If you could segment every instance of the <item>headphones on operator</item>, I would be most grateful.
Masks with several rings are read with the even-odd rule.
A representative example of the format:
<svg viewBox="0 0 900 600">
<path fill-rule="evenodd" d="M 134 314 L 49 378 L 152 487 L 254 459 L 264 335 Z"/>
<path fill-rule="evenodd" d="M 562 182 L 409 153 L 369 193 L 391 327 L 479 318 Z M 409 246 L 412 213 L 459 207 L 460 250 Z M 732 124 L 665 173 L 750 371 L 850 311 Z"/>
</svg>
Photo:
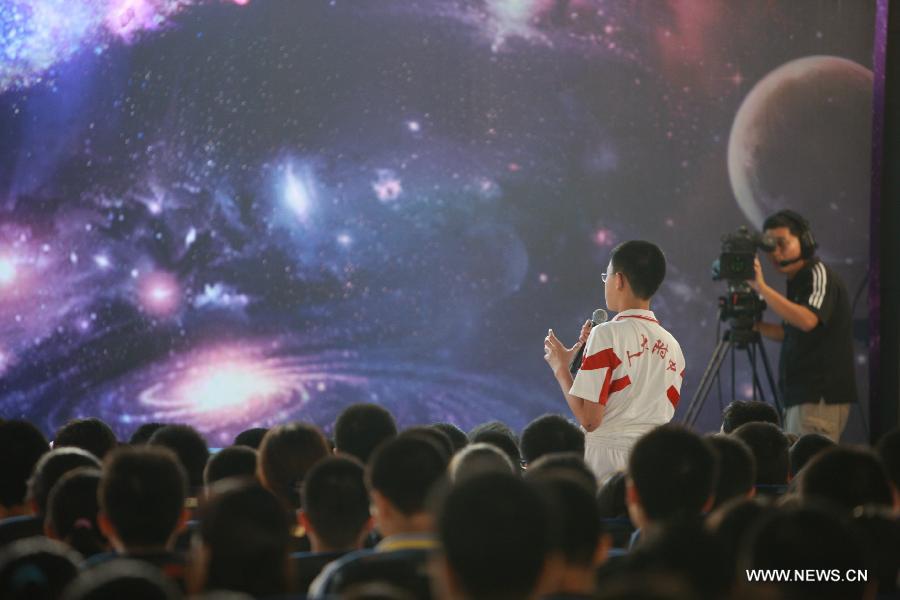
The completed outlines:
<svg viewBox="0 0 900 600">
<path fill-rule="evenodd" d="M 798 213 L 788 209 L 784 209 L 774 214 L 769 218 L 783 218 L 793 223 L 798 231 L 798 236 L 801 247 L 801 259 L 809 259 L 814 255 L 818 245 L 814 237 L 808 221 Z"/>
</svg>

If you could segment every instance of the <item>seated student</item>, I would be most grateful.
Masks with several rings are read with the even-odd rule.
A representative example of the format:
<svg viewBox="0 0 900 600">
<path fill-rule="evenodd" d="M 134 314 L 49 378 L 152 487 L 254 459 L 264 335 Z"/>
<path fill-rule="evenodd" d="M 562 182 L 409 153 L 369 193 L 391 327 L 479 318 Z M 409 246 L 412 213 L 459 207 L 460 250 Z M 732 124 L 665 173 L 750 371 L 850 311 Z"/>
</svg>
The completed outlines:
<svg viewBox="0 0 900 600">
<path fill-rule="evenodd" d="M 233 445 L 238 446 L 243 446 L 248 447 L 254 450 L 258 450 L 266 433 L 268 432 L 268 428 L 256 427 L 241 431 L 234 439 Z"/>
<path fill-rule="evenodd" d="M 685 366 L 685 360 L 679 343 L 659 322 L 650 308 L 654 296 L 665 278 L 666 260 L 660 248 L 647 241 L 626 241 L 612 250 L 609 264 L 603 277 L 607 308 L 618 313 L 612 320 L 592 328 L 588 322 L 584 325 L 578 343 L 567 349 L 551 329 L 544 341 L 545 360 L 551 368 L 568 406 L 585 431 L 585 459 L 600 481 L 626 466 L 630 451 L 639 437 L 656 426 L 671 421 L 679 401 Z M 569 366 L 582 346 L 585 353 L 574 380 Z"/>
<path fill-rule="evenodd" d="M 337 594 L 350 585 L 392 574 L 391 583 L 407 586 L 418 595 L 428 595 L 428 582 L 417 574 L 436 545 L 433 516 L 426 502 L 431 489 L 442 482 L 446 474 L 447 462 L 444 452 L 433 442 L 419 435 L 401 435 L 383 444 L 374 452 L 366 469 L 366 479 L 376 527 L 384 537 L 372 551 L 361 551 L 350 554 L 328 565 L 310 586 L 309 595 L 314 598 Z"/>
<path fill-rule="evenodd" d="M 512 430 L 505 424 L 499 421 L 490 421 L 479 425 L 472 429 L 468 434 L 470 443 L 486 443 L 494 445 L 506 454 L 510 460 L 516 467 L 519 472 L 521 471 L 522 461 L 518 438 Z"/>
<path fill-rule="evenodd" d="M 145 561 L 156 566 L 183 588 L 185 571 L 185 558 L 173 551 L 176 537 L 185 524 L 189 514 L 184 505 L 187 491 L 187 475 L 175 454 L 166 448 L 151 445 L 119 448 L 110 453 L 103 466 L 98 496 L 100 507 L 98 522 L 101 531 L 109 541 L 114 553 L 93 557 L 86 566 L 93 566 L 122 556 Z"/>
<path fill-rule="evenodd" d="M 604 529 L 611 536 L 612 542 L 611 556 L 616 557 L 626 553 L 631 541 L 632 536 L 636 529 L 629 516 L 626 500 L 626 474 L 620 471 L 612 475 L 599 489 L 596 495 L 598 512 L 603 522 Z"/>
<path fill-rule="evenodd" d="M 46 537 L 64 542 L 86 558 L 108 551 L 108 542 L 100 531 L 97 519 L 99 511 L 98 495 L 101 473 L 100 469 L 81 467 L 64 474 L 53 487 L 48 497 L 44 531 Z"/>
<path fill-rule="evenodd" d="M 875 583 L 857 577 L 843 578 L 848 571 L 858 572 L 867 569 L 863 548 L 847 524 L 836 515 L 811 506 L 803 506 L 793 509 L 782 509 L 764 517 L 752 530 L 742 545 L 738 561 L 740 574 L 750 570 L 785 570 L 790 573 L 804 573 L 809 569 L 828 570 L 826 577 L 791 577 L 786 581 L 774 581 L 750 580 L 748 576 L 738 577 L 738 598 L 782 598 L 790 600 L 861 600 L 870 596 L 868 591 L 874 591 Z M 831 577 L 835 570 L 840 578 Z"/>
<path fill-rule="evenodd" d="M 835 446 L 835 442 L 823 435 L 816 433 L 808 433 L 799 437 L 790 447 L 789 451 L 790 473 L 791 481 L 795 478 L 804 466 L 815 456 L 821 452 Z"/>
<path fill-rule="evenodd" d="M 900 507 L 900 428 L 896 428 L 882 436 L 877 445 L 877 451 L 885 467 L 892 486 L 896 504 Z"/>
<path fill-rule="evenodd" d="M 584 432 L 563 416 L 555 414 L 546 414 L 531 421 L 523 430 L 520 443 L 522 455 L 526 466 L 546 454 L 557 452 L 573 452 L 584 456 L 585 439 Z"/>
<path fill-rule="evenodd" d="M 526 481 L 534 485 L 550 499 L 557 529 L 552 546 L 559 559 L 543 591 L 543 598 L 566 599 L 592 598 L 596 590 L 596 569 L 606 561 L 611 544 L 611 537 L 605 533 L 592 490 L 583 480 L 564 472 L 547 469 L 526 472 Z"/>
<path fill-rule="evenodd" d="M 165 423 L 155 422 L 148 422 L 141 425 L 134 431 L 129 439 L 129 444 L 134 446 L 147 444 L 154 433 L 167 425 Z"/>
<path fill-rule="evenodd" d="M 28 499 L 31 504 L 32 513 L 42 519 L 46 515 L 48 499 L 51 490 L 63 475 L 78 468 L 85 467 L 100 469 L 101 463 L 93 454 L 80 448 L 74 447 L 57 448 L 42 456 L 36 465 L 28 484 Z"/>
<path fill-rule="evenodd" d="M 112 429 L 102 420 L 93 418 L 75 419 L 71 420 L 58 430 L 55 435 L 53 445 L 54 449 L 66 447 L 76 447 L 87 451 L 102 461 L 106 454 L 117 446 L 118 441 Z"/>
<path fill-rule="evenodd" d="M 339 455 L 326 458 L 316 464 L 306 476 L 301 493 L 303 509 L 299 513 L 299 519 L 311 542 L 311 553 L 293 553 L 292 562 L 295 570 L 296 592 L 306 593 L 311 583 L 325 565 L 351 551 L 362 549 L 367 536 L 374 524 L 370 514 L 369 499 L 365 485 L 363 464 L 353 457 Z"/>
<path fill-rule="evenodd" d="M 725 566 L 723 571 L 730 575 L 728 587 L 732 589 L 738 584 L 737 575 L 738 554 L 741 549 L 741 543 L 756 522 L 766 515 L 776 511 L 774 504 L 771 500 L 742 497 L 737 497 L 714 509 L 707 518 L 705 522 L 707 528 L 715 538 Z"/>
<path fill-rule="evenodd" d="M 48 442 L 37 428 L 25 421 L 11 420 L 0 422 L 0 520 L 28 515 L 30 510 L 26 502 L 27 482 L 35 465 L 43 454 L 50 451 Z M 0 545 L 7 541 L 0 533 Z"/>
<path fill-rule="evenodd" d="M 755 459 L 749 447 L 738 438 L 721 434 L 707 435 L 705 439 L 716 453 L 718 465 L 716 483 L 714 489 L 714 499 L 713 510 L 734 498 L 755 496 L 756 466 Z"/>
<path fill-rule="evenodd" d="M 492 444 L 482 443 L 473 443 L 468 445 L 452 457 L 448 467 L 448 474 L 451 481 L 456 482 L 463 478 L 488 472 L 495 473 L 501 473 L 518 474 L 518 469 L 501 450 Z"/>
<path fill-rule="evenodd" d="M 851 520 L 851 527 L 858 535 L 868 556 L 869 568 L 869 578 L 877 583 L 877 599 L 900 598 L 900 519 L 891 511 L 879 506 L 871 506 L 866 508 L 854 511 Z"/>
<path fill-rule="evenodd" d="M 338 416 L 334 425 L 335 452 L 353 455 L 366 464 L 373 451 L 383 442 L 396 437 L 398 430 L 393 415 L 386 409 L 380 405 L 369 403 L 358 403 L 347 406 Z"/>
<path fill-rule="evenodd" d="M 454 449 L 454 454 L 463 448 L 469 443 L 469 439 L 466 433 L 455 424 L 445 422 L 443 423 L 437 423 L 431 426 L 446 434 L 452 441 Z"/>
<path fill-rule="evenodd" d="M 192 427 L 187 425 L 167 425 L 154 432 L 147 443 L 151 446 L 161 446 L 169 449 L 175 454 L 188 476 L 188 497 L 193 498 L 203 489 L 203 473 L 210 454 L 206 441 L 200 433 Z"/>
<path fill-rule="evenodd" d="M 563 473 L 580 481 L 590 489 L 593 495 L 597 495 L 599 487 L 593 472 L 584 460 L 583 454 L 568 452 L 557 452 L 544 455 L 529 465 L 528 472 L 533 475 L 537 473 L 546 472 Z"/>
<path fill-rule="evenodd" d="M 445 459 L 448 463 L 454 454 L 454 446 L 452 441 L 449 436 L 439 429 L 429 426 L 412 426 L 402 431 L 402 435 L 414 435 L 422 437 L 431 441 L 439 447 L 445 456 Z"/>
<path fill-rule="evenodd" d="M 742 425 L 752 422 L 761 422 L 770 423 L 780 428 L 781 424 L 777 411 L 774 406 L 762 401 L 752 400 L 734 400 L 724 410 L 722 416 L 721 433 L 729 434 Z"/>
<path fill-rule="evenodd" d="M 182 595 L 178 588 L 155 568 L 142 562 L 123 559 L 114 563 L 107 563 L 81 573 L 67 588 L 63 600 L 180 600 Z"/>
<path fill-rule="evenodd" d="M 273 494 L 253 480 L 226 479 L 214 485 L 209 500 L 200 507 L 197 540 L 192 548 L 192 566 L 191 591 L 196 594 L 202 591 L 223 590 L 242 592 L 257 597 L 273 596 L 290 593 L 292 584 L 288 576 L 291 529 L 293 521 L 289 512 Z"/>
<path fill-rule="evenodd" d="M 849 513 L 858 507 L 876 505 L 890 509 L 894 508 L 894 499 L 888 478 L 884 468 L 878 457 L 873 451 L 841 446 L 837 446 L 815 456 L 806 467 L 800 482 L 800 496 L 805 499 L 818 499 L 829 503 Z"/>
<path fill-rule="evenodd" d="M 629 461 L 626 484 L 626 501 L 632 522 L 642 531 L 671 521 L 696 520 L 712 506 L 716 470 L 715 455 L 707 442 L 696 434 L 679 425 L 663 425 L 652 430 L 639 439 L 633 448 Z"/>
<path fill-rule="evenodd" d="M 81 557 L 70 548 L 61 542 L 40 537 L 33 537 L 26 539 L 18 540 L 0 549 L 0 597 L 4 600 L 55 600 L 61 597 L 67 585 L 76 578 Z"/>
<path fill-rule="evenodd" d="M 745 443 L 752 450 L 756 463 L 756 474 L 755 487 L 758 494 L 770 496 L 779 496 L 785 493 L 789 479 L 789 446 L 788 441 L 783 432 L 774 424 L 759 422 L 751 422 L 743 425 L 734 430 L 731 434 Z"/>
<path fill-rule="evenodd" d="M 501 474 L 487 474 L 466 479 L 453 486 L 441 504 L 437 517 L 441 551 L 434 556 L 436 584 L 445 597 L 472 600 L 498 600 L 535 598 L 547 587 L 552 575 L 552 566 L 548 559 L 552 545 L 550 508 L 534 486 L 516 476 Z"/>
<path fill-rule="evenodd" d="M 255 477 L 258 459 L 257 452 L 250 447 L 237 445 L 225 448 L 210 457 L 204 469 L 204 486 L 207 490 L 212 484 L 228 477 Z"/>
</svg>

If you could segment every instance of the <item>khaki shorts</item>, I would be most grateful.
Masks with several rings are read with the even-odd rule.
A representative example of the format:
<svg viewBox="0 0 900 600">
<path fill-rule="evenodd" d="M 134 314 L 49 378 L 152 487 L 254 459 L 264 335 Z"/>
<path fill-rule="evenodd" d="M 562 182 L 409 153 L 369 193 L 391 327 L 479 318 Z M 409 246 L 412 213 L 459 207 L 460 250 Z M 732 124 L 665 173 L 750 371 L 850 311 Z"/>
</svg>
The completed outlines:
<svg viewBox="0 0 900 600">
<path fill-rule="evenodd" d="M 817 433 L 825 436 L 837 443 L 846 425 L 849 412 L 850 404 L 826 404 L 823 399 L 816 403 L 809 403 L 788 407 L 785 413 L 784 430 L 789 433 L 794 433 L 801 435 L 808 433 Z"/>
</svg>

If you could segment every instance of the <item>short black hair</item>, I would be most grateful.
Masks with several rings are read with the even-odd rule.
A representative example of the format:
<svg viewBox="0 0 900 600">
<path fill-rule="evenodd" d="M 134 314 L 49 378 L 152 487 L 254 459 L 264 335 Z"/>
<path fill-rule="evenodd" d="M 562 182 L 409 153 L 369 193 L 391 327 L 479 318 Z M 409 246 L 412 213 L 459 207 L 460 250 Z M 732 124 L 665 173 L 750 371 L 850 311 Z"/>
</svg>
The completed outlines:
<svg viewBox="0 0 900 600">
<path fill-rule="evenodd" d="M 63 540 L 85 557 L 101 552 L 105 549 L 106 541 L 99 529 L 97 515 L 99 511 L 98 494 L 102 472 L 97 468 L 81 467 L 64 474 L 50 492 L 47 503 L 46 522 L 58 538 Z"/>
<path fill-rule="evenodd" d="M 27 489 L 27 482 L 35 465 L 43 454 L 50 450 L 48 442 L 40 431 L 33 424 L 19 420 L 0 421 L 0 506 L 13 507 L 24 503 Z"/>
<path fill-rule="evenodd" d="M 443 480 L 448 462 L 443 452 L 435 443 L 423 437 L 411 435 L 400 436 L 381 445 L 373 454 L 367 466 L 366 475 L 367 486 L 381 494 L 403 514 L 408 516 L 424 511 L 429 493 L 434 486 Z"/>
<path fill-rule="evenodd" d="M 54 437 L 53 448 L 60 448 L 66 446 L 72 446 L 86 450 L 101 460 L 105 457 L 108 452 L 117 446 L 118 442 L 115 434 L 108 424 L 97 418 L 72 419 L 58 430 Z"/>
<path fill-rule="evenodd" d="M 629 518 L 626 500 L 626 474 L 621 471 L 617 471 L 605 481 L 596 494 L 599 513 L 602 518 Z"/>
<path fill-rule="evenodd" d="M 739 566 L 741 574 L 746 569 L 777 569 L 790 571 L 820 568 L 824 565 L 829 569 L 838 569 L 842 574 L 851 569 L 866 569 L 863 550 L 859 541 L 845 521 L 836 515 L 813 506 L 803 506 L 792 509 L 783 509 L 763 517 L 748 535 L 743 545 Z M 866 590 L 866 581 L 844 579 L 837 581 L 825 579 L 773 582 L 780 596 L 798 600 L 850 600 L 863 598 Z M 750 585 L 751 594 L 754 585 L 743 578 L 744 584 Z M 765 583 L 765 588 L 771 588 L 773 583 Z"/>
<path fill-rule="evenodd" d="M 837 446 L 821 453 L 814 457 L 807 466 L 800 481 L 800 493 L 803 498 L 817 498 L 831 503 L 849 512 L 857 507 L 871 504 L 892 506 L 893 496 L 888 477 L 883 465 L 875 453 L 866 449 Z"/>
<path fill-rule="evenodd" d="M 424 437 L 432 441 L 441 449 L 445 456 L 446 461 L 449 462 L 454 453 L 454 448 L 453 443 L 449 436 L 439 429 L 429 426 L 413 426 L 402 431 L 399 435 L 411 435 Z"/>
<path fill-rule="evenodd" d="M 122 558 L 116 560 L 104 562 L 83 571 L 67 589 L 63 600 L 118 600 L 124 598 L 146 600 L 177 600 L 183 597 L 175 583 L 166 576 L 159 568 L 145 561 Z"/>
<path fill-rule="evenodd" d="M 500 472 L 513 474 L 519 472 L 518 466 L 512 464 L 508 457 L 498 448 L 492 444 L 480 443 L 468 445 L 453 456 L 448 469 L 451 480 L 455 482 L 467 477 L 488 472 Z"/>
<path fill-rule="evenodd" d="M 82 558 L 64 543 L 39 536 L 19 540 L 0 548 L 0 596 L 5 600 L 32 600 L 40 598 L 61 598 L 65 587 L 79 575 L 78 565 L 82 562 Z"/>
<path fill-rule="evenodd" d="M 596 502 L 594 490 L 577 477 L 560 471 L 545 470 L 536 474 L 532 474 L 526 479 L 546 493 L 552 502 L 556 519 L 552 522 L 558 529 L 553 539 L 557 547 L 568 564 L 581 567 L 588 567 L 593 564 L 599 541 L 604 532 L 603 526 Z"/>
<path fill-rule="evenodd" d="M 799 437 L 791 446 L 789 450 L 789 458 L 791 475 L 795 477 L 806 464 L 815 456 L 821 452 L 835 446 L 835 442 L 826 436 L 816 433 L 808 433 Z"/>
<path fill-rule="evenodd" d="M 166 426 L 166 423 L 156 422 L 150 422 L 142 424 L 134 431 L 129 439 L 129 445 L 142 445 L 148 443 L 153 434 L 159 429 Z"/>
<path fill-rule="evenodd" d="M 207 487 L 220 480 L 229 477 L 254 477 L 256 473 L 258 458 L 256 450 L 247 446 L 235 445 L 221 450 L 210 457 L 204 470 L 204 483 Z"/>
<path fill-rule="evenodd" d="M 698 517 L 712 493 L 716 475 L 715 456 L 707 441 L 681 425 L 667 424 L 655 428 L 637 440 L 629 457 L 628 474 L 638 493 L 641 506 L 648 519 L 655 521 L 677 520 Z"/>
<path fill-rule="evenodd" d="M 771 215 L 764 220 L 762 228 L 764 232 L 768 230 L 784 227 L 788 229 L 794 236 L 800 238 L 803 233 L 802 224 L 797 218 L 793 218 L 783 211 L 779 211 Z"/>
<path fill-rule="evenodd" d="M 210 553 L 206 571 L 205 590 L 225 589 L 243 592 L 258 597 L 284 594 L 288 592 L 287 565 L 293 521 L 283 504 L 270 492 L 253 480 L 222 480 L 214 485 L 209 500 L 200 506 L 198 534 Z"/>
<path fill-rule="evenodd" d="M 273 427 L 267 432 L 259 449 L 258 468 L 264 486 L 274 493 L 287 506 L 293 509 L 301 508 L 300 488 L 306 475 L 315 463 L 331 454 L 327 441 L 319 428 L 309 423 L 296 422 Z"/>
<path fill-rule="evenodd" d="M 364 465 L 353 456 L 332 456 L 319 461 L 309 472 L 303 483 L 302 492 L 303 509 L 316 533 L 330 549 L 352 549 L 370 516 L 369 498 L 365 484 Z"/>
<path fill-rule="evenodd" d="M 779 427 L 771 423 L 765 422 L 749 422 L 735 429 L 731 434 L 744 442 L 751 450 L 756 461 L 756 485 L 786 485 L 789 478 L 789 444 L 787 438 Z"/>
<path fill-rule="evenodd" d="M 255 450 L 258 450 L 265 435 L 268 432 L 268 428 L 258 427 L 254 427 L 241 432 L 235 437 L 233 442 L 235 446 L 244 446 L 249 447 Z"/>
<path fill-rule="evenodd" d="M 155 431 L 148 442 L 149 445 L 166 447 L 173 451 L 184 468 L 187 474 L 190 487 L 190 494 L 196 493 L 203 485 L 203 474 L 206 463 L 209 457 L 209 450 L 205 438 L 195 429 L 189 425 L 180 424 L 176 425 L 168 425 Z"/>
<path fill-rule="evenodd" d="M 61 447 L 43 455 L 36 465 L 28 484 L 28 496 L 37 506 L 38 514 L 46 515 L 48 497 L 52 488 L 62 476 L 68 472 L 80 467 L 92 467 L 99 469 L 101 465 L 100 461 L 88 451 L 75 447 Z"/>
<path fill-rule="evenodd" d="M 718 463 L 716 483 L 714 487 L 715 501 L 713 507 L 720 506 L 732 498 L 746 496 L 754 487 L 756 479 L 756 466 L 755 459 L 751 450 L 743 441 L 736 437 L 719 434 L 715 434 L 705 437 L 716 454 Z"/>
<path fill-rule="evenodd" d="M 598 483 L 595 475 L 585 461 L 582 454 L 570 452 L 552 452 L 544 455 L 528 465 L 528 469 L 525 473 L 526 477 L 542 474 L 549 472 L 556 473 L 563 473 L 580 480 L 596 494 L 598 490 Z"/>
<path fill-rule="evenodd" d="M 723 412 L 722 417 L 722 432 L 727 434 L 730 433 L 745 423 L 754 422 L 765 422 L 780 426 L 780 420 L 776 409 L 771 405 L 761 401 L 747 400 L 737 400 L 730 403 Z"/>
<path fill-rule="evenodd" d="M 468 436 L 471 443 L 486 443 L 494 445 L 504 452 L 515 466 L 520 470 L 522 461 L 518 438 L 512 430 L 505 423 L 498 421 L 491 421 L 478 425 L 469 432 Z"/>
<path fill-rule="evenodd" d="M 664 254 L 658 246 L 650 242 L 637 240 L 622 242 L 611 251 L 611 259 L 613 272 L 622 273 L 627 279 L 634 294 L 638 297 L 644 299 L 650 299 L 655 294 L 665 278 L 666 270 L 666 260 Z"/>
<path fill-rule="evenodd" d="M 452 441 L 454 449 L 454 454 L 463 448 L 469 443 L 469 439 L 466 433 L 459 427 L 453 423 L 443 422 L 431 426 L 445 433 Z"/>
<path fill-rule="evenodd" d="M 526 463 L 531 463 L 546 454 L 557 452 L 571 452 L 583 455 L 585 447 L 585 437 L 583 431 L 563 416 L 556 414 L 545 414 L 531 421 L 524 429 L 521 436 L 520 446 L 522 455 Z"/>
<path fill-rule="evenodd" d="M 164 546 L 175 530 L 182 512 L 187 492 L 187 477 L 183 467 L 174 453 L 167 448 L 159 446 L 120 447 L 109 454 L 103 465 L 100 489 L 98 493 L 101 509 L 106 515 L 125 546 Z"/>
<path fill-rule="evenodd" d="M 900 491 L 900 428 L 895 428 L 882 436 L 877 445 L 877 451 L 881 459 L 894 486 Z"/>
<path fill-rule="evenodd" d="M 349 454 L 358 458 L 365 464 L 377 446 L 383 442 L 396 436 L 398 430 L 393 415 L 385 408 L 379 405 L 370 403 L 358 403 L 347 406 L 335 420 L 334 431 L 335 447 L 338 452 Z"/>
<path fill-rule="evenodd" d="M 552 543 L 549 507 L 534 486 L 513 475 L 490 474 L 469 478 L 452 487 L 438 510 L 438 534 L 447 561 L 468 598 L 474 600 L 530 597 L 537 583 Z"/>
</svg>

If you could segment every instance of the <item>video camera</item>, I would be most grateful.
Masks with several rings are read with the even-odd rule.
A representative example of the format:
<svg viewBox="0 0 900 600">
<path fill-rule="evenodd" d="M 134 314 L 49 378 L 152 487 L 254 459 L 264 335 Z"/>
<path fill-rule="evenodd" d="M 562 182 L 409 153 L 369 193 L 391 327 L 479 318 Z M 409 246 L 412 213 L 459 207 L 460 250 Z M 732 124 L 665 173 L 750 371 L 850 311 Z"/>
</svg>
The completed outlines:
<svg viewBox="0 0 900 600">
<path fill-rule="evenodd" d="M 766 303 L 750 286 L 748 281 L 755 278 L 754 261 L 758 250 L 772 252 L 776 245 L 770 236 L 748 231 L 746 226 L 740 226 L 736 232 L 722 235 L 721 255 L 712 264 L 712 277 L 714 281 L 725 280 L 728 285 L 728 295 L 719 297 L 720 320 L 731 322 L 732 328 L 738 332 L 751 333 L 755 322 L 759 321 L 766 308 Z"/>
</svg>

